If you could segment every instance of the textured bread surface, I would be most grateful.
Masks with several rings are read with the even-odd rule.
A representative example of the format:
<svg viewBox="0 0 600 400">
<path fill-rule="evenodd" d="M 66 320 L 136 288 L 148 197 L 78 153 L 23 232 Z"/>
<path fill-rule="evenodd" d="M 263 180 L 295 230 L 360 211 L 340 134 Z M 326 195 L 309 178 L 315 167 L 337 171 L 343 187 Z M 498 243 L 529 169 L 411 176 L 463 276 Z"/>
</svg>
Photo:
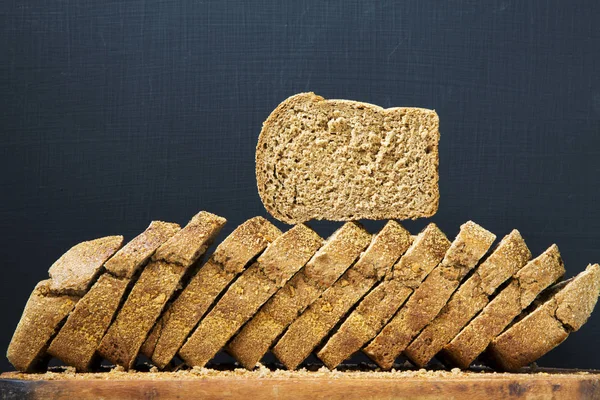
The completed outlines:
<svg viewBox="0 0 600 400">
<path fill-rule="evenodd" d="M 596 304 L 600 291 L 600 267 L 597 263 L 589 266 L 561 289 L 549 300 L 544 303 L 492 341 L 489 348 L 489 353 L 500 367 L 509 371 L 515 371 L 533 362 L 563 342 L 571 332 L 576 331 L 587 321 Z"/>
<path fill-rule="evenodd" d="M 317 355 L 328 367 L 332 369 L 356 352 L 377 335 L 383 327 L 397 311 L 412 292 L 439 263 L 450 246 L 450 242 L 435 224 L 431 223 L 418 235 L 414 239 L 412 244 L 406 252 L 394 266 L 391 271 L 380 284 L 376 286 L 363 298 L 338 329 L 327 341 Z"/>
<path fill-rule="evenodd" d="M 461 230 L 447 252 L 439 266 L 434 269 L 414 292 L 403 307 L 399 311 L 363 351 L 383 369 L 391 369 L 395 360 L 411 341 L 440 311 L 466 275 L 488 251 L 495 239 L 495 235 L 470 220 L 461 226 Z"/>
<path fill-rule="evenodd" d="M 180 230 L 179 224 L 160 221 L 152 221 L 145 231 L 140 234 L 130 241 L 104 264 L 105 269 L 115 277 L 130 278 L 137 272 L 140 267 L 146 263 L 156 250 L 160 246 Z"/>
<path fill-rule="evenodd" d="M 260 255 L 255 263 L 248 267 L 227 290 L 209 313 L 205 316 L 180 350 L 179 355 L 188 365 L 202 367 L 213 358 L 246 322 L 251 319 L 261 306 L 297 272 L 304 266 L 321 246 L 323 241 L 317 234 L 305 225 L 296 225 L 278 238 Z"/>
<path fill-rule="evenodd" d="M 349 268 L 339 280 L 322 294 L 320 298 L 313 303 L 292 323 L 273 349 L 274 355 L 290 370 L 296 369 L 301 362 L 305 360 L 335 325 L 364 294 L 391 269 L 393 265 L 408 248 L 412 240 L 409 232 L 396 222 L 390 220 L 379 233 L 374 237 L 369 246 L 354 265 Z"/>
<path fill-rule="evenodd" d="M 62 321 L 68 316 L 80 297 L 69 295 L 63 295 L 51 293 L 50 288 L 52 284 L 49 279 L 38 283 L 28 299 L 24 310 L 7 350 L 7 358 L 17 370 L 29 372 L 44 366 L 45 354 L 48 344 Z"/>
<path fill-rule="evenodd" d="M 242 329 L 233 339 L 227 348 L 228 352 L 238 360 L 245 367 L 249 369 L 254 368 L 278 337 L 298 315 L 324 291 L 334 283 L 355 261 L 369 244 L 372 236 L 361 226 L 353 222 L 348 222 L 336 231 L 315 254 L 302 269 L 287 282 L 284 287 L 273 296 Z"/>
<path fill-rule="evenodd" d="M 142 348 L 142 353 L 151 358 L 154 365 L 163 368 L 168 365 L 177 353 L 187 337 L 220 293 L 245 269 L 248 264 L 272 242 L 281 235 L 281 231 L 262 217 L 254 217 L 238 227 L 224 240 L 217 247 L 211 256 L 190 280 L 185 288 L 170 306 L 166 309 L 148 337 Z"/>
<path fill-rule="evenodd" d="M 530 262 L 516 273 L 510 284 L 503 288 L 486 307 L 443 348 L 443 357 L 452 364 L 462 368 L 467 368 L 486 348 L 494 337 L 500 334 L 521 311 L 528 307 L 541 292 L 564 275 L 565 269 L 557 245 L 552 245 L 543 253 Z"/>
<path fill-rule="evenodd" d="M 439 119 L 435 111 L 418 108 L 383 108 L 370 104 L 344 100 L 326 100 L 312 93 L 301 93 L 288 98 L 277 107 L 263 124 L 256 150 L 256 175 L 259 194 L 265 207 L 275 218 L 291 224 L 316 219 L 343 221 L 362 219 L 412 219 L 432 216 L 437 211 L 439 202 L 438 165 Z"/>
<path fill-rule="evenodd" d="M 83 242 L 74 246 L 59 258 L 50 268 L 48 272 L 51 278 L 50 289 L 54 292 L 59 293 L 72 294 L 82 296 L 89 288 L 99 273 L 104 263 L 123 245 L 123 236 L 108 236 L 105 237 Z"/>
<path fill-rule="evenodd" d="M 202 211 L 194 216 L 189 223 L 158 248 L 152 257 L 152 261 L 145 267 L 119 312 L 103 338 L 98 348 L 98 354 L 110 361 L 127 369 L 133 366 L 138 353 L 148 334 L 159 317 L 164 307 L 180 284 L 181 279 L 187 270 L 206 250 L 220 231 L 226 221 L 224 218 Z"/>
<path fill-rule="evenodd" d="M 159 246 L 175 234 L 180 228 L 178 224 L 158 221 L 153 221 L 146 230 L 129 242 L 112 256 L 104 265 L 106 271 L 80 300 L 48 348 L 48 353 L 80 371 L 88 370 L 94 358 L 95 353 L 119 306 L 133 275 L 150 257 Z"/>
<path fill-rule="evenodd" d="M 475 269 L 474 273 L 460 286 L 437 316 L 411 343 L 403 353 L 413 364 L 423 368 L 449 341 L 453 339 L 468 322 L 489 302 L 489 298 L 499 286 L 520 270 L 531 259 L 531 253 L 520 234 L 517 230 L 513 230 L 510 234 L 503 238 L 491 255 Z"/>
</svg>

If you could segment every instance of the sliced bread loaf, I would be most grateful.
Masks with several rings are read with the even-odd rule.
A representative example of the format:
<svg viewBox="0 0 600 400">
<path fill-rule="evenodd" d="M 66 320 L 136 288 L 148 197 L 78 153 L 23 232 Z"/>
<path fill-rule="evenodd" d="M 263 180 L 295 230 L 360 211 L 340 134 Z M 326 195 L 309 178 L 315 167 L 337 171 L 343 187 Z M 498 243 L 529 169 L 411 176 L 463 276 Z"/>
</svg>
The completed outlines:
<svg viewBox="0 0 600 400">
<path fill-rule="evenodd" d="M 495 235 L 470 220 L 461 226 L 461 230 L 446 253 L 440 265 L 432 271 L 399 311 L 363 351 L 383 369 L 390 370 L 395 360 L 405 349 L 416 335 L 438 314 L 469 271 L 476 266 L 479 261 L 486 253 L 495 239 Z"/>
<path fill-rule="evenodd" d="M 270 299 L 264 305 L 233 339 L 227 347 L 227 351 L 233 356 L 245 367 L 249 369 L 253 369 L 275 341 L 288 326 L 297 318 L 299 314 L 323 292 L 335 282 L 355 261 L 369 244 L 371 236 L 363 227 L 354 222 L 348 222 L 334 233 L 300 271 L 296 274 Z M 286 365 L 286 359 L 279 359 Z"/>
<path fill-rule="evenodd" d="M 245 269 L 248 264 L 272 242 L 281 235 L 281 231 L 265 219 L 261 217 L 255 217 L 238 226 L 224 241 L 219 244 L 212 255 L 190 280 L 178 297 L 170 304 L 154 327 L 142 348 L 142 353 L 152 359 L 153 364 L 160 368 L 166 367 L 177 353 L 187 337 L 220 293 Z"/>
<path fill-rule="evenodd" d="M 438 166 L 439 119 L 435 111 L 418 108 L 394 108 L 384 109 L 374 105 L 346 100 L 326 100 L 312 93 L 301 93 L 288 98 L 277 107 L 263 124 L 256 150 L 256 175 L 259 194 L 265 207 L 275 218 L 288 223 L 299 223 L 314 219 L 345 221 L 361 219 L 412 219 L 432 216 L 437 211 L 439 201 Z"/>
<path fill-rule="evenodd" d="M 493 338 L 500 334 L 521 311 L 528 307 L 539 294 L 543 290 L 557 281 L 566 272 L 557 246 L 553 245 L 544 252 L 519 270 L 509 284 L 498 293 L 486 307 L 445 346 L 442 352 L 442 357 L 449 363 L 465 369 L 484 351 Z"/>
<path fill-rule="evenodd" d="M 397 311 L 412 292 L 439 263 L 450 246 L 450 242 L 435 224 L 431 223 L 413 239 L 413 243 L 392 269 L 385 279 L 365 296 L 345 320 L 336 332 L 331 336 L 317 355 L 330 369 L 334 368 L 361 348 L 378 334 L 383 327 Z"/>
<path fill-rule="evenodd" d="M 103 336 L 110 324 L 120 304 L 124 294 L 133 276 L 148 260 L 157 248 L 176 233 L 180 228 L 178 224 L 157 221 L 153 221 L 146 230 L 128 243 L 104 264 L 107 272 L 101 275 L 98 280 L 77 304 L 65 323 L 48 348 L 48 353 L 80 371 L 88 370 L 93 360 L 97 348 Z"/>
<path fill-rule="evenodd" d="M 134 365 L 138 352 L 166 304 L 178 287 L 183 276 L 189 267 L 197 261 L 220 231 L 226 221 L 224 218 L 202 211 L 193 217 L 189 223 L 158 248 L 154 254 L 149 264 L 145 267 L 119 312 L 104 336 L 97 350 L 99 355 L 118 365 L 128 369 Z"/>
<path fill-rule="evenodd" d="M 296 369 L 299 364 L 306 359 L 334 326 L 365 293 L 388 272 L 401 255 L 408 249 L 412 240 L 409 232 L 396 222 L 390 220 L 379 233 L 374 237 L 369 246 L 356 263 L 348 269 L 340 279 L 322 294 L 320 298 L 313 303 L 292 323 L 273 349 L 275 356 L 290 370 Z"/>
<path fill-rule="evenodd" d="M 323 243 L 322 239 L 313 231 L 305 225 L 296 225 L 278 238 L 260 255 L 255 263 L 248 267 L 228 289 L 210 311 L 205 316 L 180 350 L 179 355 L 188 365 L 202 367 L 214 357 L 246 322 L 251 319 L 261 306 L 297 272 L 306 264 Z"/>
<path fill-rule="evenodd" d="M 411 343 L 403 353 L 416 366 L 423 367 L 451 340 L 455 337 L 466 324 L 489 302 L 489 298 L 497 288 L 525 265 L 531 257 L 531 253 L 517 230 L 513 230 L 509 235 L 505 236 L 491 255 L 475 269 L 474 273 L 460 286 L 437 316 Z"/>
<path fill-rule="evenodd" d="M 595 306 L 600 292 L 600 267 L 597 263 L 587 267 L 585 271 L 581 273 L 567 283 L 550 299 L 539 306 L 527 316 L 515 324 L 491 342 L 489 349 L 489 353 L 500 367 L 509 371 L 515 371 L 533 362 L 563 342 L 571 332 L 579 330 L 589 317 Z"/>
</svg>

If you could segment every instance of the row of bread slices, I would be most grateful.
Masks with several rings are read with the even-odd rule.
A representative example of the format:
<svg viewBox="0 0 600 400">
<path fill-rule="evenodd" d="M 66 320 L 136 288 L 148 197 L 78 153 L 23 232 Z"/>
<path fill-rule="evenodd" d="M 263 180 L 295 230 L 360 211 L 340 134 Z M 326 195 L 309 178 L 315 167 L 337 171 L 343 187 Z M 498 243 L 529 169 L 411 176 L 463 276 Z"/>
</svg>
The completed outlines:
<svg viewBox="0 0 600 400">
<path fill-rule="evenodd" d="M 555 284 L 566 272 L 556 244 L 534 259 L 520 234 L 515 229 L 491 249 L 496 236 L 473 222 L 463 224 L 453 243 L 432 223 L 414 237 L 398 223 L 391 220 L 374 236 L 354 222 L 346 223 L 325 241 L 303 223 L 283 233 L 261 216 L 244 222 L 217 246 L 205 262 L 201 258 L 224 225 L 226 219 L 201 211 L 183 229 L 174 223 L 155 222 L 125 246 L 120 235 L 79 243 L 62 256 L 49 270 L 50 279 L 40 282 L 31 294 L 8 350 L 8 358 L 18 370 L 27 371 L 43 368 L 51 355 L 82 371 L 94 368 L 101 357 L 129 369 L 134 366 L 138 353 L 146 354 L 158 368 L 168 368 L 177 355 L 189 366 L 204 366 L 223 348 L 247 368 L 253 368 L 269 350 L 289 369 L 295 369 L 313 352 L 332 370 L 360 349 L 383 369 L 390 369 L 401 353 L 417 366 L 425 366 L 435 355 L 451 366 L 466 368 L 483 353 L 498 369 L 515 370 L 536 360 L 582 326 L 593 310 L 600 291 L 600 266 L 592 265 L 572 279 Z"/>
</svg>

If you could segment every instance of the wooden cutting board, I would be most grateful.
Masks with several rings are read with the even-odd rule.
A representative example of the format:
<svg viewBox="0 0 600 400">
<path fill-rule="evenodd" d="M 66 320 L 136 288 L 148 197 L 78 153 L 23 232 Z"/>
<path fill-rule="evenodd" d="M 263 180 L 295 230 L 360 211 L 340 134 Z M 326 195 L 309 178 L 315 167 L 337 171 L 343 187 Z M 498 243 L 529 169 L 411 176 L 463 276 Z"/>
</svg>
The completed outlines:
<svg viewBox="0 0 600 400">
<path fill-rule="evenodd" d="M 332 372 L 320 370 L 313 372 L 295 372 L 262 370 L 250 372 L 230 371 L 200 370 L 196 371 L 162 372 L 138 372 L 134 373 L 116 372 L 77 374 L 67 372 L 39 374 L 3 373 L 0 377 L 0 398 L 5 399 L 128 399 L 132 398 L 149 399 L 177 398 L 228 399 L 309 399 L 324 398 L 333 400 L 366 399 L 491 399 L 600 399 L 600 371 L 545 370 L 533 373 L 452 372 L 448 371 L 403 371 L 387 373 L 367 372 Z"/>
</svg>

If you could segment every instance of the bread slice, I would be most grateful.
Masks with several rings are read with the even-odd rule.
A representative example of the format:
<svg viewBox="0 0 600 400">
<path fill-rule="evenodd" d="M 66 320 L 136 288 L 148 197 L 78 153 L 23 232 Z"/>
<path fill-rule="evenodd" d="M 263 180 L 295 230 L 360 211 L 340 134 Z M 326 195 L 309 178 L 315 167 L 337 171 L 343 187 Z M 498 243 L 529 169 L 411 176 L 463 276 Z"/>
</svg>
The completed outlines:
<svg viewBox="0 0 600 400">
<path fill-rule="evenodd" d="M 513 230 L 509 235 L 505 236 L 491 255 L 475 269 L 474 273 L 460 286 L 437 316 L 411 343 L 403 353 L 416 366 L 423 367 L 451 340 L 455 337 L 466 324 L 489 302 L 489 298 L 499 286 L 520 270 L 531 259 L 531 253 L 520 234 L 517 230 Z"/>
<path fill-rule="evenodd" d="M 364 249 L 369 245 L 372 236 L 361 226 L 354 222 L 348 222 L 335 232 L 299 272 L 295 275 L 271 298 L 264 305 L 233 339 L 227 347 L 227 351 L 248 369 L 253 369 L 275 341 L 288 326 L 297 318 L 299 314 L 323 292 L 335 282 L 356 260 Z M 279 359 L 285 364 L 285 359 Z"/>
<path fill-rule="evenodd" d="M 296 225 L 278 238 L 260 255 L 256 262 L 240 275 L 203 319 L 179 351 L 179 356 L 190 366 L 203 366 L 214 357 L 246 322 L 251 319 L 261 306 L 299 270 L 307 263 L 322 244 L 323 240 L 313 231 L 305 225 Z"/>
<path fill-rule="evenodd" d="M 439 263 L 450 246 L 450 242 L 435 224 L 431 223 L 420 233 L 415 237 L 410 247 L 395 265 L 385 279 L 365 296 L 317 354 L 327 367 L 332 369 L 356 352 L 377 335 L 382 328 L 397 311 L 412 292 Z"/>
<path fill-rule="evenodd" d="M 45 280 L 38 283 L 30 296 L 8 348 L 6 357 L 17 370 L 25 372 L 31 372 L 44 367 L 47 361 L 46 352 L 48 344 L 63 320 L 67 317 L 79 299 L 79 296 L 54 294 L 49 290 L 52 285 L 51 280 Z"/>
<path fill-rule="evenodd" d="M 259 194 L 265 207 L 275 218 L 288 223 L 299 223 L 314 219 L 345 221 L 363 219 L 412 219 L 432 216 L 437 211 L 439 202 L 438 165 L 439 119 L 435 111 L 418 108 L 383 108 L 370 104 L 344 100 L 326 100 L 312 93 L 301 93 L 288 98 L 277 107 L 263 124 L 256 150 L 256 175 Z"/>
<path fill-rule="evenodd" d="M 119 312 L 103 338 L 97 350 L 98 354 L 112 362 L 129 370 L 134 364 L 140 348 L 166 304 L 180 284 L 181 279 L 189 267 L 197 261 L 217 235 L 226 222 L 224 218 L 202 211 L 193 217 L 190 222 L 156 250 L 149 264 L 145 267 Z"/>
<path fill-rule="evenodd" d="M 557 245 L 552 245 L 546 251 L 519 270 L 508 286 L 501 290 L 491 302 L 449 343 L 443 349 L 442 356 L 449 363 L 465 369 L 488 347 L 489 343 L 507 327 L 512 320 L 520 314 L 522 310 L 528 307 L 541 292 L 564 275 L 565 269 Z"/>
<path fill-rule="evenodd" d="M 335 325 L 364 294 L 379 280 L 384 276 L 403 253 L 408 249 L 412 240 L 409 232 L 399 224 L 390 220 L 384 227 L 373 239 L 367 249 L 353 266 L 349 268 L 339 280 L 322 294 L 320 298 L 313 303 L 292 323 L 273 349 L 275 356 L 290 370 L 296 369 L 299 364 L 306 359 L 309 355 Z"/>
<path fill-rule="evenodd" d="M 108 236 L 80 243 L 73 247 L 62 256 L 50 267 L 49 272 L 51 278 L 49 290 L 55 293 L 70 294 L 80 296 L 85 294 L 100 272 L 103 265 L 123 244 L 123 236 Z"/>
<path fill-rule="evenodd" d="M 509 371 L 515 371 L 533 362 L 563 342 L 571 332 L 579 330 L 589 317 L 595 306 L 600 292 L 600 267 L 597 263 L 587 267 L 585 271 L 576 276 L 550 299 L 544 303 L 492 341 L 489 348 L 489 353 L 500 367 Z"/>
<path fill-rule="evenodd" d="M 439 266 L 434 269 L 414 292 L 403 307 L 399 311 L 363 351 L 383 369 L 387 370 L 391 369 L 395 360 L 405 349 L 416 335 L 439 313 L 462 280 L 487 252 L 495 239 L 495 235 L 471 221 L 461 225 L 461 230 L 447 252 Z"/>
<path fill-rule="evenodd" d="M 212 255 L 190 280 L 188 284 L 174 301 L 170 304 L 154 327 L 142 348 L 142 353 L 152 359 L 153 364 L 160 368 L 166 367 L 177 353 L 187 337 L 220 293 L 245 269 L 248 264 L 272 242 L 281 235 L 281 231 L 265 219 L 261 217 L 255 217 L 248 220 L 235 229 L 224 241 L 220 243 Z"/>
<path fill-rule="evenodd" d="M 132 277 L 141 266 L 145 264 L 157 248 L 176 233 L 180 228 L 178 224 L 157 221 L 153 221 L 146 230 L 128 243 L 104 264 L 107 272 L 101 275 L 97 281 L 78 303 L 59 332 L 49 346 L 48 353 L 80 371 L 87 371 L 92 363 L 97 348 L 103 336 L 110 324 L 119 306 Z"/>
<path fill-rule="evenodd" d="M 81 297 L 81 293 L 91 286 L 102 264 L 117 251 L 122 244 L 123 236 L 108 236 L 103 238 L 82 242 L 72 247 L 57 260 L 51 267 L 49 272 L 53 278 L 39 282 L 29 298 L 7 351 L 7 357 L 16 369 L 23 371 L 30 371 L 43 367 L 49 359 L 46 353 L 47 347 L 62 323 L 72 310 Z"/>
</svg>

